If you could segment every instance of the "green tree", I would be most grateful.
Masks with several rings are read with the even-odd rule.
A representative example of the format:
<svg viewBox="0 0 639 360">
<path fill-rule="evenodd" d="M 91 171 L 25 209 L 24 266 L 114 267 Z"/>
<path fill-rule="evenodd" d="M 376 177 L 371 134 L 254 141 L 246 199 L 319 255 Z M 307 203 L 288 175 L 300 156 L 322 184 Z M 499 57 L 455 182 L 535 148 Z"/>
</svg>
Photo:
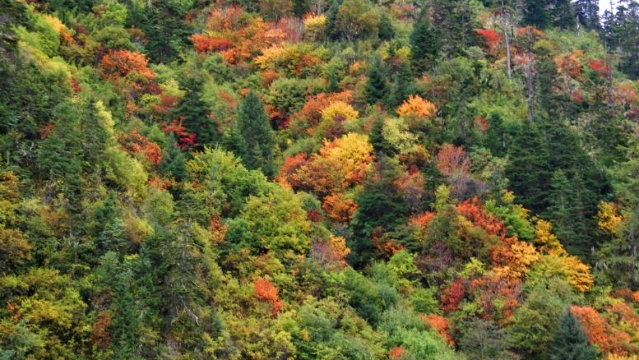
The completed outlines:
<svg viewBox="0 0 639 360">
<path fill-rule="evenodd" d="M 434 60 L 439 50 L 439 43 L 426 14 L 422 14 L 414 24 L 413 26 L 413 30 L 410 36 L 411 62 L 413 68 L 417 74 L 423 73 Z"/>
<path fill-rule="evenodd" d="M 560 320 L 557 330 L 555 331 L 553 340 L 549 343 L 547 352 L 549 360 L 594 360 L 598 358 L 596 349 L 588 343 L 588 337 L 576 318 L 568 308 Z"/>
<path fill-rule="evenodd" d="M 389 95 L 388 102 L 389 109 L 395 109 L 399 106 L 406 100 L 407 100 L 409 95 L 414 95 L 415 89 L 411 68 L 409 62 L 403 62 L 398 73 L 397 73 Z"/>
<path fill-rule="evenodd" d="M 218 143 L 221 139 L 221 135 L 218 124 L 213 121 L 210 116 L 211 111 L 208 106 L 201 98 L 202 86 L 202 80 L 191 78 L 185 80 L 184 86 L 186 91 L 184 96 L 173 113 L 178 117 L 183 118 L 182 124 L 189 133 L 197 135 L 195 140 L 198 145 L 197 149 L 200 150 L 207 146 L 211 147 Z"/>
<path fill-rule="evenodd" d="M 249 169 L 259 169 L 263 171 L 265 175 L 270 176 L 274 175 L 276 169 L 273 163 L 273 154 L 275 143 L 275 137 L 262 101 L 255 92 L 250 92 L 238 106 L 235 128 L 236 134 L 240 134 L 240 138 L 234 139 L 240 143 L 235 144 L 238 152 L 237 154 L 242 160 L 245 166 Z"/>
<path fill-rule="evenodd" d="M 383 102 L 387 95 L 387 86 L 381 60 L 377 57 L 373 64 L 369 68 L 367 74 L 367 81 L 365 87 L 365 93 L 367 102 L 371 105 Z"/>
</svg>

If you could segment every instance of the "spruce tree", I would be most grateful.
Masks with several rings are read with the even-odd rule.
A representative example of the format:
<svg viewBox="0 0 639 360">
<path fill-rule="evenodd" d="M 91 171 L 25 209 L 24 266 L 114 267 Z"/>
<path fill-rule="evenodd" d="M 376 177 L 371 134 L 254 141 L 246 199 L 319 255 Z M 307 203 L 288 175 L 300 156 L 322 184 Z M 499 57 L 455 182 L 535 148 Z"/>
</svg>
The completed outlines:
<svg viewBox="0 0 639 360">
<path fill-rule="evenodd" d="M 387 94 L 387 87 L 384 74 L 382 68 L 381 60 L 377 58 L 368 71 L 367 75 L 368 79 L 365 86 L 365 92 L 367 103 L 372 105 L 382 101 L 386 98 Z"/>
<path fill-rule="evenodd" d="M 422 14 L 414 24 L 413 31 L 410 36 L 411 62 L 414 70 L 418 73 L 425 71 L 428 66 L 435 58 L 438 52 L 439 45 L 436 37 L 426 15 Z"/>
<path fill-rule="evenodd" d="M 391 89 L 390 95 L 388 101 L 389 109 L 395 109 L 403 103 L 408 97 L 410 95 L 414 94 L 415 91 L 412 74 L 410 66 L 407 62 L 402 62 L 399 73 L 395 76 L 395 80 Z"/>
<path fill-rule="evenodd" d="M 593 360 L 597 359 L 597 352 L 595 348 L 588 343 L 587 335 L 572 312 L 568 309 L 561 318 L 553 339 L 548 346 L 547 352 L 549 360 Z"/>
<path fill-rule="evenodd" d="M 189 133 L 196 134 L 196 141 L 198 145 L 198 150 L 202 150 L 205 145 L 211 147 L 220 142 L 221 136 L 218 126 L 209 116 L 210 110 L 207 104 L 201 99 L 202 81 L 197 79 L 186 79 L 184 86 L 187 89 L 185 95 L 179 104 L 175 112 L 175 115 L 183 118 L 183 125 Z"/>
<path fill-rule="evenodd" d="M 236 126 L 234 131 L 237 136 L 232 137 L 238 142 L 235 146 L 237 154 L 242 160 L 245 166 L 249 169 L 261 169 L 265 175 L 270 176 L 274 175 L 275 169 L 273 162 L 273 150 L 275 143 L 275 137 L 262 101 L 256 93 L 251 91 L 242 101 L 238 106 Z"/>
</svg>

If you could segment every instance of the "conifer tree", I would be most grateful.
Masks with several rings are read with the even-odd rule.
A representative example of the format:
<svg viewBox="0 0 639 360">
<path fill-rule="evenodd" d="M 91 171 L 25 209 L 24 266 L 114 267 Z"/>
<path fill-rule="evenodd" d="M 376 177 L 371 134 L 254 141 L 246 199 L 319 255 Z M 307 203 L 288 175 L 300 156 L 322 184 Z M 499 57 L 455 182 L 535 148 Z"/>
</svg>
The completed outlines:
<svg viewBox="0 0 639 360">
<path fill-rule="evenodd" d="M 588 342 L 587 336 L 576 318 L 569 309 L 568 309 L 561 318 L 553 339 L 549 344 L 547 352 L 550 360 L 593 360 L 597 359 L 597 353 L 595 348 L 591 346 Z"/>
<path fill-rule="evenodd" d="M 218 126 L 210 117 L 210 111 L 206 103 L 201 99 L 202 81 L 195 79 L 187 79 L 185 82 L 186 94 L 180 102 L 175 112 L 176 115 L 184 119 L 182 123 L 188 132 L 196 135 L 196 141 L 198 145 L 198 149 L 202 149 L 205 146 L 213 146 L 219 142 L 221 137 Z"/>
<path fill-rule="evenodd" d="M 250 92 L 239 105 L 237 112 L 237 118 L 234 131 L 236 135 L 233 140 L 238 142 L 234 146 L 238 155 L 242 160 L 244 164 L 247 168 L 252 170 L 259 169 L 263 171 L 265 175 L 272 176 L 275 172 L 275 168 L 273 162 L 273 150 L 275 143 L 274 133 L 269 123 L 268 116 L 266 112 L 262 101 L 255 92 Z"/>
<path fill-rule="evenodd" d="M 367 73 L 368 79 L 366 83 L 365 90 L 366 99 L 368 103 L 372 105 L 376 103 L 381 102 L 386 98 L 387 92 L 387 87 L 384 74 L 383 73 L 381 61 L 378 57 L 369 69 Z"/>
<path fill-rule="evenodd" d="M 439 45 L 434 32 L 427 18 L 426 14 L 422 14 L 414 24 L 413 31 L 410 36 L 411 62 L 414 70 L 418 73 L 425 71 L 428 66 L 435 58 L 438 52 Z"/>
<path fill-rule="evenodd" d="M 402 62 L 399 73 L 396 75 L 395 80 L 391 89 L 390 95 L 388 101 L 389 109 L 395 109 L 408 99 L 408 96 L 414 94 L 415 90 L 410 65 L 406 62 Z"/>
</svg>

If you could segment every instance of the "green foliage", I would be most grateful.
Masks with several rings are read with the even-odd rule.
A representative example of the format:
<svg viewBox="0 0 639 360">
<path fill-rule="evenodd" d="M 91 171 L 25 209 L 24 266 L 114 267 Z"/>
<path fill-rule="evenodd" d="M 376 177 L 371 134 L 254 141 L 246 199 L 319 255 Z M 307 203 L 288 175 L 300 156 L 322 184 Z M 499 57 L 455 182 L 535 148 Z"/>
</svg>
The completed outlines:
<svg viewBox="0 0 639 360">
<path fill-rule="evenodd" d="M 236 143 L 232 144 L 237 151 L 237 155 L 242 159 L 245 166 L 249 169 L 253 170 L 258 169 L 268 176 L 274 175 L 275 171 L 273 161 L 274 135 L 270 125 L 262 102 L 256 93 L 250 92 L 242 101 L 238 106 L 236 123 L 234 130 L 240 136 L 235 139 Z"/>
<path fill-rule="evenodd" d="M 588 343 L 588 337 L 576 318 L 568 308 L 560 319 L 558 326 L 553 339 L 548 346 L 548 358 L 552 360 L 573 360 L 582 359 L 586 360 L 598 358 L 596 349 Z"/>
</svg>

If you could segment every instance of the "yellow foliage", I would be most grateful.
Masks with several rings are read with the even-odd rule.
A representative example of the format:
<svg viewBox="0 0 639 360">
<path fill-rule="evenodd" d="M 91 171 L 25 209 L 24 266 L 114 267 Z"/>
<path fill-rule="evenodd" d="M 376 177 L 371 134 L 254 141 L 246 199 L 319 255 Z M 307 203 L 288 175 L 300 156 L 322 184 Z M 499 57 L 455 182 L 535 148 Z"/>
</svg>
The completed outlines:
<svg viewBox="0 0 639 360">
<path fill-rule="evenodd" d="M 511 247 L 512 257 L 510 260 L 508 265 L 500 268 L 495 268 L 494 271 L 498 276 L 514 278 L 520 279 L 526 275 L 530 267 L 540 259 L 540 255 L 534 246 L 528 243 L 521 241 L 516 241 Z"/>
<path fill-rule="evenodd" d="M 326 121 L 330 121 L 338 119 L 338 118 L 343 121 L 353 120 L 359 118 L 359 112 L 350 105 L 341 101 L 337 101 L 332 103 L 321 112 L 322 120 Z"/>
<path fill-rule="evenodd" d="M 422 98 L 418 95 L 413 96 L 411 95 L 403 104 L 398 107 L 397 112 L 400 116 L 415 115 L 421 118 L 427 119 L 434 115 L 436 111 L 435 105 L 429 101 Z"/>
<path fill-rule="evenodd" d="M 582 293 L 587 291 L 594 285 L 594 279 L 590 272 L 589 266 L 585 264 L 578 258 L 573 256 L 542 255 L 540 259 L 533 268 L 533 270 L 538 280 L 556 277 L 565 279 L 573 288 Z"/>
<path fill-rule="evenodd" d="M 129 237 L 133 243 L 138 244 L 142 243 L 146 239 L 154 233 L 154 231 L 150 224 L 141 218 L 131 215 L 126 217 L 125 222 L 125 226 L 127 230 Z"/>
<path fill-rule="evenodd" d="M 619 213 L 619 209 L 617 205 L 613 203 L 609 202 L 601 201 L 598 207 L 597 217 L 598 223 L 599 228 L 612 234 L 616 234 L 620 231 L 620 226 L 624 220 L 623 216 Z"/>
<path fill-rule="evenodd" d="M 60 35 L 62 31 L 67 29 L 60 19 L 54 16 L 48 15 L 44 15 L 44 20 Z"/>
<path fill-rule="evenodd" d="M 565 255 L 566 253 L 558 239 L 551 231 L 553 225 L 549 222 L 541 219 L 537 221 L 535 232 L 535 243 L 538 247 L 540 252 L 544 254 L 559 256 Z"/>
<path fill-rule="evenodd" d="M 312 32 L 319 28 L 324 26 L 326 24 L 327 20 L 326 16 L 324 15 L 313 15 L 315 16 L 311 16 L 307 17 L 303 20 L 306 30 Z"/>
<path fill-rule="evenodd" d="M 606 360 L 639 360 L 639 356 L 635 355 L 627 355 L 629 356 L 612 354 L 608 354 L 607 353 Z"/>
</svg>

